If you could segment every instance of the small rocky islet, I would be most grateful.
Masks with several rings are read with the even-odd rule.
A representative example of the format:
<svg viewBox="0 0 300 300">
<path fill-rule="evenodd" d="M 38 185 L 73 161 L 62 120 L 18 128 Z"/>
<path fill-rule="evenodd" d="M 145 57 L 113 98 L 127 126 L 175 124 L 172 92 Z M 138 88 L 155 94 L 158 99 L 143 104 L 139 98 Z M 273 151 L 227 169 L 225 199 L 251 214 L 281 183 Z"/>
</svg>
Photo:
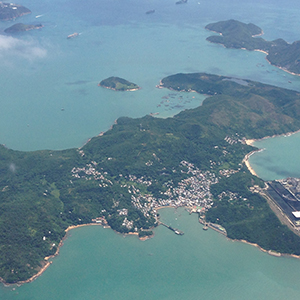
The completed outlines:
<svg viewBox="0 0 300 300">
<path fill-rule="evenodd" d="M 128 81 L 122 78 L 112 76 L 114 77 L 110 77 L 101 81 L 98 85 L 99 86 L 117 91 L 134 91 L 140 89 L 140 87 L 136 84 Z"/>
<path fill-rule="evenodd" d="M 43 24 L 38 24 L 34 25 L 30 24 L 17 23 L 4 30 L 4 32 L 8 34 L 12 34 L 22 32 L 31 30 L 35 29 L 39 29 L 45 26 L 41 25 Z"/>
</svg>

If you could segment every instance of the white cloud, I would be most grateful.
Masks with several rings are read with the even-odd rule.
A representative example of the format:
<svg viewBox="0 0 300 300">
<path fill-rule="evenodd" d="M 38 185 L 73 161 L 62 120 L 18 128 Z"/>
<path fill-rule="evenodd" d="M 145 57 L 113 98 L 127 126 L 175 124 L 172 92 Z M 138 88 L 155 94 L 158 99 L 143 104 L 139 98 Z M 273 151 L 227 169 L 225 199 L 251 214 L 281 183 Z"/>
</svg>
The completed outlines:
<svg viewBox="0 0 300 300">
<path fill-rule="evenodd" d="M 47 54 L 47 50 L 37 44 L 37 42 L 33 41 L 28 41 L 19 39 L 9 36 L 0 35 L 0 58 L 15 57 L 20 57 L 28 60 L 32 60 L 38 58 L 42 58 L 46 56 Z"/>
<path fill-rule="evenodd" d="M 9 170 L 13 173 L 15 173 L 16 169 L 16 165 L 14 163 L 10 163 L 9 168 Z"/>
</svg>

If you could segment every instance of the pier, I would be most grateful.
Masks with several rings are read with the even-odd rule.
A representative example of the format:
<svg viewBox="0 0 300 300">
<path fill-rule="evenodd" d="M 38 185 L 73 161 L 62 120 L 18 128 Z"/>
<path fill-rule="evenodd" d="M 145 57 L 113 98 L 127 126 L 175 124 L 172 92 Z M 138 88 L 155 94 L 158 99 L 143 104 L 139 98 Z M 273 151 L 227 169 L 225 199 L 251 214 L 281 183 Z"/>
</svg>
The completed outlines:
<svg viewBox="0 0 300 300">
<path fill-rule="evenodd" d="M 175 233 L 175 234 L 179 235 L 183 235 L 184 233 L 184 232 L 178 229 L 172 227 L 164 223 L 159 221 L 158 224 L 161 225 L 165 226 L 166 227 Z"/>
</svg>

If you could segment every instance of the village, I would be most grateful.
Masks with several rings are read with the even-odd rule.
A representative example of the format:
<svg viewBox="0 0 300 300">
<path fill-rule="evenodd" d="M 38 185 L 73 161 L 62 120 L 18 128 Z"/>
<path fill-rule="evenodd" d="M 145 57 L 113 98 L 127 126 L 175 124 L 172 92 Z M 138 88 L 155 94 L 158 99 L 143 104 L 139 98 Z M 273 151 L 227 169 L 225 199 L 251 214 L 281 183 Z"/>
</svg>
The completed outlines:
<svg viewBox="0 0 300 300">
<path fill-rule="evenodd" d="M 100 168 L 101 172 L 96 169 L 98 164 L 94 161 L 88 164 L 84 167 L 73 168 L 71 172 L 74 179 L 94 180 L 99 182 L 98 184 L 101 189 L 116 184 L 125 189 L 130 194 L 132 205 L 143 213 L 146 218 L 153 216 L 157 219 L 157 210 L 163 207 L 186 207 L 192 212 L 204 212 L 213 206 L 213 198 L 210 189 L 210 185 L 218 183 L 218 177 L 213 173 L 209 171 L 202 172 L 193 164 L 183 160 L 180 164 L 180 171 L 184 179 L 174 185 L 173 180 L 166 181 L 163 185 L 165 191 L 160 191 L 161 197 L 154 197 L 152 193 L 148 192 L 142 192 L 152 185 L 153 181 L 145 176 L 138 177 L 134 175 L 127 175 L 119 174 L 119 180 L 114 180 L 107 175 L 109 174 Z M 117 208 L 117 212 L 120 216 L 124 216 L 124 220 L 123 225 L 129 229 L 133 228 L 133 222 L 127 219 L 128 209 L 118 207 L 120 202 L 113 200 L 113 206 Z M 106 225 L 100 216 L 95 222 L 100 222 Z M 148 161 L 145 165 L 151 166 Z"/>
</svg>

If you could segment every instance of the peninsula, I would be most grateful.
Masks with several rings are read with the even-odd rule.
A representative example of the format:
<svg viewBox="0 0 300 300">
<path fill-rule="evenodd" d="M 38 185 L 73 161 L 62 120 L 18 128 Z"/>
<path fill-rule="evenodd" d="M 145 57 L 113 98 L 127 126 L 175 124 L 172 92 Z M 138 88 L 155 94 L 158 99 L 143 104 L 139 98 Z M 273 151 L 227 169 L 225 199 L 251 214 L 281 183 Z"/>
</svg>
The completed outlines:
<svg viewBox="0 0 300 300">
<path fill-rule="evenodd" d="M 267 54 L 266 58 L 271 64 L 280 68 L 294 75 L 300 75 L 300 41 L 295 41 L 294 43 L 290 44 L 280 38 L 272 41 L 267 41 L 258 36 L 263 34 L 262 29 L 251 23 L 247 24 L 234 20 L 229 20 L 227 21 L 222 21 L 215 23 L 208 24 L 205 28 L 220 34 L 218 35 L 209 36 L 207 40 L 213 43 L 221 44 L 227 48 L 244 49 L 251 51 L 261 51 Z"/>
<path fill-rule="evenodd" d="M 265 182 L 251 174 L 243 162 L 245 156 L 257 148 L 247 145 L 246 140 L 296 131 L 300 129 L 300 96 L 298 92 L 248 80 L 202 73 L 172 75 L 162 79 L 159 87 L 175 90 L 192 91 L 208 95 L 200 107 L 184 111 L 171 118 L 164 119 L 147 116 L 135 119 L 125 117 L 119 118 L 110 130 L 92 139 L 81 148 L 58 151 L 47 150 L 30 152 L 16 151 L 0 146 L 0 220 L 1 224 L 0 239 L 0 277 L 4 283 L 27 282 L 47 265 L 49 256 L 56 254 L 68 227 L 94 223 L 103 225 L 123 234 L 135 234 L 141 237 L 152 236 L 152 228 L 160 224 L 158 210 L 162 207 L 186 207 L 193 211 L 201 207 L 201 216 L 219 230 L 225 230 L 229 238 L 243 240 L 256 244 L 265 250 L 280 253 L 300 255 L 300 238 L 280 222 L 269 206 L 266 199 L 253 189 L 264 189 Z"/>
<path fill-rule="evenodd" d="M 128 81 L 122 78 L 118 77 L 110 77 L 108 78 L 103 80 L 97 85 L 103 87 L 117 91 L 135 91 L 139 89 L 140 89 L 140 87 L 134 83 Z"/>
<path fill-rule="evenodd" d="M 3 31 L 6 33 L 12 34 L 17 33 L 27 31 L 35 29 L 39 29 L 43 27 L 45 27 L 41 24 L 34 25 L 19 23 L 17 23 L 8 28 Z"/>
<path fill-rule="evenodd" d="M 29 9 L 21 5 L 11 3 L 7 3 L 0 1 L 0 20 L 4 21 L 16 19 L 18 17 L 20 17 L 27 14 L 30 14 L 31 12 Z"/>
</svg>

